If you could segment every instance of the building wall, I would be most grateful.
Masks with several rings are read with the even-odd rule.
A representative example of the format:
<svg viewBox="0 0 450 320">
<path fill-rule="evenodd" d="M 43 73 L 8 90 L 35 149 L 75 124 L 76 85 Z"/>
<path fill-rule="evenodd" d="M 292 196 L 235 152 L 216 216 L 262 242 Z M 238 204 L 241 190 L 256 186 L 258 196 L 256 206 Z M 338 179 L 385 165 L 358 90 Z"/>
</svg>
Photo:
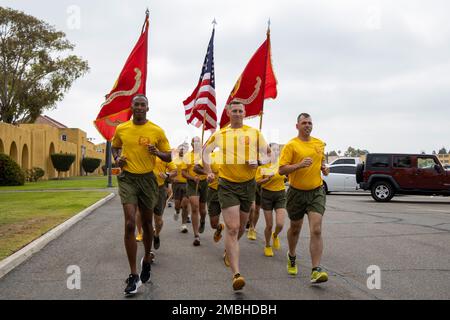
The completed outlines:
<svg viewBox="0 0 450 320">
<path fill-rule="evenodd" d="M 76 155 L 76 159 L 68 172 L 60 174 L 63 177 L 78 176 L 82 174 L 81 165 L 81 158 L 88 157 L 102 159 L 102 165 L 104 164 L 105 152 L 105 144 L 97 146 L 87 140 L 85 132 L 79 129 L 61 129 L 45 124 L 27 124 L 13 125 L 4 123 L 0 123 L 0 152 L 10 155 L 23 169 L 38 167 L 42 168 L 45 172 L 44 179 L 49 179 L 57 177 L 57 173 L 52 164 L 50 154 L 55 153 L 70 153 Z M 95 173 L 102 174 L 101 167 Z M 66 135 L 66 141 L 61 140 L 63 135 Z"/>
<path fill-rule="evenodd" d="M 450 165 L 450 153 L 446 154 L 437 154 L 437 156 L 442 164 L 445 165 Z"/>
</svg>

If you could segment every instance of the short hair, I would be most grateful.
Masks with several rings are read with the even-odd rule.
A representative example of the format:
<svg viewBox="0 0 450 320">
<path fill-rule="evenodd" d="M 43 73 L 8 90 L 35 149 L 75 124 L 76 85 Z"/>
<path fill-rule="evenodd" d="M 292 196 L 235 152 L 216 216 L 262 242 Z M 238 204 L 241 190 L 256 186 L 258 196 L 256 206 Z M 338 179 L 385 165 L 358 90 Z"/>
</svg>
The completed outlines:
<svg viewBox="0 0 450 320">
<path fill-rule="evenodd" d="M 133 97 L 132 102 L 133 104 L 137 98 L 143 98 L 146 102 L 147 106 L 148 104 L 148 98 L 143 94 L 137 94 Z"/>
<path fill-rule="evenodd" d="M 245 110 L 245 107 L 244 102 L 243 104 L 240 100 L 236 99 L 233 99 L 227 106 L 227 108 L 231 108 L 233 104 L 234 105 L 242 105 Z"/>
<path fill-rule="evenodd" d="M 310 118 L 311 116 L 307 113 L 302 113 L 298 116 L 297 121 L 298 123 L 300 119 L 303 115 L 304 118 Z"/>
</svg>

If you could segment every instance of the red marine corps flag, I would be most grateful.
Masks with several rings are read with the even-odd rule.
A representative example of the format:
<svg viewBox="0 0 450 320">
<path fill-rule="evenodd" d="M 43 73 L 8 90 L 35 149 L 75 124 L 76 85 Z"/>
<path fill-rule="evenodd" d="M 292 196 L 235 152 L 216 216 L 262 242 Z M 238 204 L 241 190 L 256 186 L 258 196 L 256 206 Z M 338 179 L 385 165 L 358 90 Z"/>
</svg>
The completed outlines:
<svg viewBox="0 0 450 320">
<path fill-rule="evenodd" d="M 233 100 L 238 100 L 244 104 L 246 109 L 246 117 L 261 116 L 262 120 L 264 99 L 271 98 L 275 99 L 277 96 L 277 82 L 273 71 L 271 59 L 270 29 L 267 30 L 267 38 L 264 42 L 258 49 L 248 63 L 235 85 L 227 101 L 227 105 Z M 220 127 L 222 128 L 228 125 L 230 121 L 226 113 L 226 108 L 221 115 Z"/>
<path fill-rule="evenodd" d="M 106 100 L 101 106 L 101 110 L 94 122 L 97 129 L 107 141 L 111 141 L 115 133 L 116 127 L 121 123 L 128 121 L 132 116 L 131 108 L 132 98 L 137 94 L 146 94 L 147 63 L 148 41 L 149 13 L 147 9 L 145 20 L 140 37 L 128 58 L 111 92 L 106 96 Z"/>
</svg>

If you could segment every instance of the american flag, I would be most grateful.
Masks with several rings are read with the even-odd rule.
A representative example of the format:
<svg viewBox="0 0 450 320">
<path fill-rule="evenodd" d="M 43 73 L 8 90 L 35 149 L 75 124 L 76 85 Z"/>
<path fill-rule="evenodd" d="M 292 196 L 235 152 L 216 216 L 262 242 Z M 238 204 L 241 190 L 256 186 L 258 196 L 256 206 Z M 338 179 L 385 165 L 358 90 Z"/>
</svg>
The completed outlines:
<svg viewBox="0 0 450 320">
<path fill-rule="evenodd" d="M 213 45 L 215 29 L 213 29 L 211 38 L 209 42 L 208 48 L 197 87 L 194 90 L 190 97 L 183 102 L 185 111 L 186 120 L 188 124 L 192 124 L 197 127 L 201 127 L 204 120 L 204 115 L 206 112 L 205 126 L 205 130 L 213 129 L 214 130 L 217 126 L 216 96 L 215 91 L 215 77 L 214 70 Z"/>
</svg>

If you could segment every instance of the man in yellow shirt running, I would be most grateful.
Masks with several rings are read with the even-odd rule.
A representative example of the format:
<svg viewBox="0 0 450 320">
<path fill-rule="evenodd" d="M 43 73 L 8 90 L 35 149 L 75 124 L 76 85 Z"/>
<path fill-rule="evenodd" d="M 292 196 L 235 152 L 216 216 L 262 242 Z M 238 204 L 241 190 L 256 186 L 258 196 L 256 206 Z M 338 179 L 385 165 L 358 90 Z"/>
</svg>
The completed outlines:
<svg viewBox="0 0 450 320">
<path fill-rule="evenodd" d="M 310 234 L 310 251 L 312 263 L 311 283 L 319 283 L 328 281 L 328 275 L 320 266 L 320 262 L 323 250 L 322 227 L 322 219 L 325 211 L 326 197 L 323 187 L 321 172 L 328 176 L 329 170 L 325 165 L 325 158 L 324 153 L 325 143 L 320 140 L 310 136 L 313 126 L 312 120 L 310 115 L 306 113 L 301 113 L 298 117 L 296 127 L 298 131 L 298 136 L 290 140 L 284 147 L 281 154 L 280 161 L 279 174 L 289 176 L 290 187 L 287 193 L 287 210 L 291 223 L 287 234 L 289 249 L 287 256 L 287 270 L 289 274 L 294 275 L 298 274 L 298 268 L 296 262 L 296 248 L 303 222 L 304 214 L 308 215 Z"/>
<path fill-rule="evenodd" d="M 264 250 L 264 255 L 271 258 L 274 254 L 270 242 L 273 241 L 273 249 L 279 250 L 281 247 L 280 241 L 278 236 L 283 229 L 286 209 L 285 176 L 278 173 L 279 163 L 279 145 L 271 142 L 270 147 L 272 151 L 270 163 L 259 167 L 256 174 L 256 181 L 258 185 L 261 185 L 261 202 L 266 223 L 266 227 L 264 232 L 266 244 Z M 274 231 L 273 229 L 273 211 L 275 211 L 275 216 L 276 226 Z"/>
<path fill-rule="evenodd" d="M 187 196 L 186 189 L 187 179 L 182 175 L 182 171 L 185 166 L 185 162 L 184 160 L 188 145 L 182 144 L 178 148 L 173 161 L 177 168 L 177 174 L 172 180 L 172 184 L 174 196 L 175 204 L 175 210 L 174 219 L 176 222 L 179 218 L 181 208 L 182 212 L 182 223 L 180 231 L 183 233 L 188 233 L 188 229 L 186 224 L 188 223 L 189 205 L 189 199 Z"/>
<path fill-rule="evenodd" d="M 203 154 L 203 165 L 210 181 L 214 180 L 215 176 L 210 167 L 210 154 L 217 146 L 219 150 L 215 160 L 220 163 L 219 172 L 218 196 L 226 228 L 225 237 L 225 249 L 224 262 L 230 265 L 233 273 L 233 290 L 240 290 L 245 286 L 245 280 L 239 270 L 239 245 L 238 241 L 244 233 L 251 205 L 254 200 L 256 187 L 255 176 L 259 158 L 266 157 L 270 149 L 259 130 L 242 124 L 245 117 L 245 107 L 241 102 L 234 100 L 225 108 L 230 120 L 230 126 L 222 129 L 211 136 L 205 146 Z"/>
<path fill-rule="evenodd" d="M 124 241 L 131 272 L 127 280 L 127 285 L 124 291 L 125 295 L 135 294 L 140 285 L 150 280 L 151 264 L 151 252 L 153 236 L 153 210 L 158 200 L 158 185 L 153 172 L 156 156 L 164 161 L 171 162 L 170 146 L 163 130 L 158 126 L 147 120 L 146 115 L 149 109 L 147 97 L 139 94 L 133 98 L 131 108 L 133 115 L 133 119 L 121 124 L 117 127 L 112 143 L 112 153 L 116 164 L 123 170 L 118 176 L 119 193 L 123 207 L 125 220 L 125 234 Z M 138 206 L 142 217 L 145 254 L 141 261 L 141 270 L 140 277 L 137 273 L 136 259 L 137 251 L 137 244 L 135 239 L 136 213 Z"/>
</svg>

